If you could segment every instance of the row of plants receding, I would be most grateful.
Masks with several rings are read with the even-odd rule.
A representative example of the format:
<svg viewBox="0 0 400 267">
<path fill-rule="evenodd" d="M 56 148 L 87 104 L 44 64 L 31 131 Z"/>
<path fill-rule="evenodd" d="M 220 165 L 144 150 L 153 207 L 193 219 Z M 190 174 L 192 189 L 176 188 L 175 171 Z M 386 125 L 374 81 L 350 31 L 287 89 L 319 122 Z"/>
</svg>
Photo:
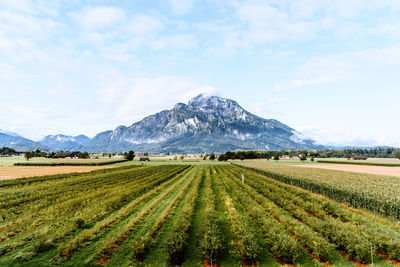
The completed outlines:
<svg viewBox="0 0 400 267">
<path fill-rule="evenodd" d="M 398 231 L 384 225 L 371 220 L 358 214 L 344 210 L 340 206 L 329 201 L 320 199 L 310 195 L 311 194 L 272 181 L 267 178 L 255 177 L 248 173 L 247 183 L 254 188 L 265 197 L 275 203 L 280 207 L 288 212 L 292 216 L 301 221 L 317 232 L 331 243 L 338 249 L 347 253 L 350 257 L 363 263 L 369 263 L 371 260 L 371 250 L 380 252 L 386 254 L 392 259 L 400 260 L 400 236 Z"/>
<path fill-rule="evenodd" d="M 136 187 L 136 192 L 137 198 L 133 198 L 129 203 L 120 209 L 101 220 L 95 223 L 91 228 L 85 229 L 78 234 L 67 242 L 63 244 L 59 247 L 60 251 L 60 255 L 70 255 L 79 248 L 84 246 L 86 242 L 96 238 L 102 234 L 107 227 L 109 227 L 113 224 L 123 219 L 136 209 L 138 206 L 154 197 L 163 190 L 166 190 L 171 187 L 174 188 L 179 184 L 174 184 L 182 178 L 185 173 L 177 175 L 173 178 L 165 177 L 158 179 L 154 180 L 154 178 L 148 179 L 149 183 L 138 187 Z"/>
<path fill-rule="evenodd" d="M 389 201 L 380 200 L 364 193 L 361 193 L 355 190 L 353 191 L 342 189 L 314 182 L 308 181 L 285 175 L 249 167 L 248 167 L 242 165 L 232 164 L 244 169 L 250 170 L 254 172 L 268 177 L 281 182 L 300 187 L 309 191 L 323 195 L 334 200 L 348 204 L 356 208 L 364 208 L 381 214 L 385 216 L 390 216 L 400 220 L 400 203 Z"/>
<path fill-rule="evenodd" d="M 233 253 L 237 254 L 240 258 L 243 263 L 247 264 L 251 264 L 255 263 L 261 252 L 261 248 L 257 241 L 256 235 L 254 231 L 250 226 L 247 219 L 236 209 L 233 200 L 226 191 L 222 180 L 216 178 L 217 189 L 218 187 L 218 193 L 225 207 L 233 236 L 232 243 L 234 247 Z M 218 172 L 218 176 L 222 175 Z"/>
<path fill-rule="evenodd" d="M 188 240 L 189 236 L 188 232 L 191 222 L 192 216 L 195 206 L 196 200 L 199 194 L 199 189 L 204 179 L 204 166 L 202 172 L 198 171 L 197 176 L 198 176 L 195 181 L 195 185 L 189 194 L 185 198 L 183 207 L 180 211 L 178 216 L 175 220 L 173 226 L 169 229 L 169 233 L 166 244 L 167 250 L 169 257 L 169 263 L 174 266 L 179 265 L 183 262 L 184 251 L 188 244 Z"/>
<path fill-rule="evenodd" d="M 211 180 L 211 168 L 207 168 L 205 180 L 205 214 L 202 223 L 201 230 L 202 228 L 199 244 L 204 259 L 211 265 L 217 260 L 223 247 L 223 238 L 222 233 L 220 227 L 220 218 L 215 208 L 215 196 L 212 185 Z"/>
<path fill-rule="evenodd" d="M 237 176 L 239 174 L 230 171 L 232 170 L 227 170 L 230 174 L 229 179 L 224 180 L 227 184 L 236 195 L 241 199 L 247 199 L 246 205 L 258 206 L 263 211 L 270 215 L 285 228 L 288 233 L 293 236 L 295 240 L 298 240 L 303 247 L 310 253 L 311 253 L 322 262 L 328 261 L 329 256 L 332 252 L 333 246 L 326 240 L 317 233 L 294 218 L 287 212 L 263 196 L 252 187 L 244 183 L 241 183 L 238 179 L 232 178 Z"/>
<path fill-rule="evenodd" d="M 86 184 L 79 183 L 77 179 L 71 183 L 72 187 L 65 186 L 63 193 L 58 195 L 51 194 L 50 200 L 46 198 L 46 190 L 39 190 L 36 192 L 31 190 L 32 194 L 39 194 L 38 201 L 34 201 L 26 205 L 18 205 L 17 207 L 21 212 L 25 212 L 25 217 L 21 218 L 18 224 L 10 224 L 2 230 L 6 236 L 11 236 L 6 241 L 6 245 L 9 251 L 19 246 L 26 244 L 26 240 L 34 240 L 38 232 L 42 233 L 48 239 L 48 243 L 54 243 L 74 232 L 91 224 L 105 215 L 118 209 L 140 194 L 142 188 L 148 189 L 172 177 L 167 174 L 176 174 L 188 167 L 181 168 L 171 167 L 158 168 L 158 172 L 152 172 L 148 170 L 152 175 L 146 177 L 146 172 L 140 171 L 141 175 L 135 179 L 135 172 L 124 172 L 123 175 L 118 175 L 118 172 L 114 173 L 114 177 L 108 176 L 102 177 L 94 184 L 88 179 Z M 49 190 L 58 188 L 61 183 L 53 183 L 42 188 Z M 31 189 L 37 188 L 33 185 Z M 104 198 L 105 195 L 109 197 Z"/>
<path fill-rule="evenodd" d="M 165 179 L 169 178 L 168 173 L 161 172 L 164 169 L 158 169 L 161 173 L 140 169 L 142 170 L 132 172 L 114 173 L 114 175 L 94 177 L 82 183 L 78 178 L 71 182 L 66 178 L 66 183 L 46 184 L 42 186 L 32 186 L 19 189 L 15 192 L 32 192 L 24 195 L 25 199 L 20 200 L 12 190 L 8 190 L 4 193 L 10 193 L 11 203 L 20 202 L 17 206 L 7 208 L 7 215 L 10 227 L 4 227 L 5 230 L 9 231 L 13 228 L 17 230 L 21 228 L 28 230 L 38 226 L 33 220 L 40 221 L 42 225 L 47 221 L 52 220 L 51 222 L 68 218 L 80 211 L 78 207 L 89 207 L 89 213 L 81 213 L 86 217 L 89 215 L 94 215 L 98 218 L 101 213 L 93 213 L 99 208 L 106 212 L 110 209 L 128 200 L 134 196 L 131 191 L 136 190 L 137 186 L 151 182 L 146 177 L 148 172 L 156 181 L 160 178 Z M 173 174 L 182 170 L 168 169 Z M 109 198 L 103 199 L 102 195 L 107 194 L 109 191 Z M 11 216 L 13 213 L 19 220 L 15 221 Z M 11 205 L 8 201 L 4 201 L 4 205 Z M 94 210 L 89 206 L 95 205 Z M 98 203 L 94 200 L 100 199 Z M 116 190 L 122 188 L 124 190 Z"/>
<path fill-rule="evenodd" d="M 237 188 L 227 186 L 227 181 L 232 178 L 228 177 L 226 168 L 218 168 L 219 176 L 222 180 L 220 182 L 220 187 L 225 186 L 231 190 L 236 199 L 241 205 L 245 211 L 245 212 L 256 224 L 263 238 L 263 241 L 272 253 L 281 260 L 292 265 L 298 257 L 301 249 L 294 238 L 286 231 L 278 221 L 259 207 L 259 205 L 255 205 L 250 196 L 245 194 L 244 191 L 240 190 Z M 252 253 L 252 257 L 248 263 L 255 263 L 261 251 L 257 245 L 257 249 L 250 250 Z M 250 229 L 250 227 L 246 221 L 245 226 Z M 226 195 L 226 188 L 220 190 L 224 190 Z M 254 235 L 253 238 L 255 240 Z"/>
<path fill-rule="evenodd" d="M 150 247 L 153 243 L 158 233 L 161 229 L 169 217 L 173 209 L 177 207 L 177 202 L 183 199 L 183 202 L 187 202 L 193 205 L 195 200 L 193 197 L 194 194 L 198 194 L 198 189 L 203 176 L 197 174 L 199 174 L 197 167 L 194 173 L 194 178 L 192 178 L 178 191 L 179 193 L 171 200 L 169 202 L 168 206 L 162 211 L 160 215 L 152 225 L 145 235 L 134 241 L 132 246 L 133 254 L 133 258 L 140 261 L 144 259 L 144 257 L 147 253 Z M 178 244 L 176 244 L 171 247 L 167 245 L 169 249 L 179 249 Z M 187 234 L 183 234 L 183 238 Z M 170 239 L 167 241 L 171 241 Z M 193 209 L 193 207 L 190 208 Z"/>
<path fill-rule="evenodd" d="M 138 212 L 129 215 L 124 222 L 121 228 L 115 231 L 110 231 L 108 234 L 104 236 L 103 240 L 98 247 L 97 247 L 93 258 L 98 260 L 102 259 L 106 255 L 110 256 L 113 252 L 115 245 L 121 246 L 125 241 L 129 237 L 140 222 L 144 220 L 164 201 L 169 197 L 177 190 L 187 186 L 190 184 L 190 178 L 194 172 L 192 167 L 187 173 L 186 171 L 182 177 L 180 177 L 172 186 L 164 188 L 159 194 L 152 198 L 143 205 Z"/>
</svg>

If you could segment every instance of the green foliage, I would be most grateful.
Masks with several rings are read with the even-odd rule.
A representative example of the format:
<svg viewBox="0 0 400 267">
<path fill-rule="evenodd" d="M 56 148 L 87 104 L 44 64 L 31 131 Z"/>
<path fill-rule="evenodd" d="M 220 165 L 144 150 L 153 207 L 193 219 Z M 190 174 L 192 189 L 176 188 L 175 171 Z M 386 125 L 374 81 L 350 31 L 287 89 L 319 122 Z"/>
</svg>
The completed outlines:
<svg viewBox="0 0 400 267">
<path fill-rule="evenodd" d="M 133 161 L 133 160 L 135 157 L 135 152 L 131 150 L 129 152 L 125 152 L 123 156 L 124 158 L 125 159 L 129 161 Z"/>
<path fill-rule="evenodd" d="M 4 155 L 11 156 L 13 155 L 17 152 L 14 149 L 6 147 L 2 147 L 4 148 L 0 148 L 0 155 L 6 156 Z"/>
<path fill-rule="evenodd" d="M 26 152 L 24 152 L 24 156 L 27 161 L 28 161 L 33 157 L 33 153 L 28 151 Z"/>
<path fill-rule="evenodd" d="M 209 157 L 210 160 L 215 160 L 216 157 L 214 153 L 211 153 Z"/>
<path fill-rule="evenodd" d="M 85 223 L 84 219 L 80 218 L 79 218 L 75 220 L 75 224 L 78 229 L 81 229 L 85 227 Z"/>
</svg>

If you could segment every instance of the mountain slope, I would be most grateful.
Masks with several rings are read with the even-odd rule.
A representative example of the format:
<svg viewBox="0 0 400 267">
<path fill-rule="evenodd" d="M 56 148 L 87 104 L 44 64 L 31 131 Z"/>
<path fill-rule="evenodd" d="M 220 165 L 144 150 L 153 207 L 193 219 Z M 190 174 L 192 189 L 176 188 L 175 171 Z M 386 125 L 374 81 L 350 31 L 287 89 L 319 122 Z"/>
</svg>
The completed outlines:
<svg viewBox="0 0 400 267">
<path fill-rule="evenodd" d="M 298 132 L 286 125 L 275 120 L 263 119 L 245 110 L 235 101 L 214 96 L 208 97 L 200 95 L 193 99 L 187 104 L 179 103 L 172 109 L 159 112 L 129 126 L 119 126 L 114 130 L 101 133 L 92 139 L 83 149 L 96 152 L 125 151 L 132 149 L 138 151 L 184 153 L 224 152 L 228 150 L 247 149 L 320 149 L 324 148 L 315 144 L 312 140 L 303 138 Z"/>
<path fill-rule="evenodd" d="M 39 143 L 48 147 L 54 150 L 73 151 L 77 151 L 82 149 L 84 145 L 88 144 L 91 140 L 90 138 L 84 135 L 72 136 L 70 136 L 59 134 L 55 135 L 49 135 L 40 140 Z"/>
<path fill-rule="evenodd" d="M 44 151 L 50 150 L 49 149 L 49 148 L 39 143 L 33 141 L 29 139 L 21 137 L 22 136 L 13 136 L 1 133 L 0 134 L 0 147 L 7 147 L 15 149 L 17 151 L 23 152 L 24 151 L 32 151 L 38 149 Z"/>
</svg>

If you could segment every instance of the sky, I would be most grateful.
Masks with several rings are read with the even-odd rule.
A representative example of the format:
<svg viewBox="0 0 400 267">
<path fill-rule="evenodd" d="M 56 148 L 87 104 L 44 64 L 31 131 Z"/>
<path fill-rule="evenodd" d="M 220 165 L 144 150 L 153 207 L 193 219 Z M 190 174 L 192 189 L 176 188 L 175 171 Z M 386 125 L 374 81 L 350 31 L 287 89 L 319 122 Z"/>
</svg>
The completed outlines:
<svg viewBox="0 0 400 267">
<path fill-rule="evenodd" d="M 37 140 L 48 134 L 87 135 L 91 138 L 98 133 L 122 125 L 129 125 L 159 111 L 172 108 L 177 102 L 185 102 L 201 93 L 219 96 L 235 100 L 244 108 L 260 117 L 277 119 L 323 144 L 367 146 L 382 145 L 400 146 L 399 102 L 400 98 L 400 0 L 289 0 L 270 1 L 170 0 L 68 1 L 0 0 L 0 129 L 17 132 L 25 137 Z"/>
</svg>

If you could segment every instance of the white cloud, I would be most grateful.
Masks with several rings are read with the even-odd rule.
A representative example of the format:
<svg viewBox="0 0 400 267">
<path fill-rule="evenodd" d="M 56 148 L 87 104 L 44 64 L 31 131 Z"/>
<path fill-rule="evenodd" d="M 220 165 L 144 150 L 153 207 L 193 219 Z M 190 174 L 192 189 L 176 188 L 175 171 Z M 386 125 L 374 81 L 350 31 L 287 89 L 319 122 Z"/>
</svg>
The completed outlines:
<svg viewBox="0 0 400 267">
<path fill-rule="evenodd" d="M 85 7 L 82 11 L 71 14 L 71 17 L 77 20 L 80 25 L 85 29 L 92 30 L 98 30 L 114 26 L 125 19 L 125 13 L 123 9 L 110 6 L 98 6 L 96 7 Z"/>
<path fill-rule="evenodd" d="M 168 76 L 149 78 L 127 78 L 118 73 L 114 73 L 102 81 L 103 87 L 98 92 L 98 98 L 102 106 L 113 107 L 113 116 L 121 118 L 124 118 L 125 123 L 132 123 L 146 116 L 160 111 L 164 109 L 170 109 L 175 104 L 179 102 L 186 102 L 201 93 L 208 94 L 214 94 L 218 91 L 214 87 L 207 85 L 202 85 L 194 79 L 183 77 L 168 77 Z"/>
<path fill-rule="evenodd" d="M 196 0 L 170 0 L 170 4 L 173 12 L 174 13 L 178 15 L 182 15 L 187 13 L 192 10 L 193 7 Z"/>
</svg>

